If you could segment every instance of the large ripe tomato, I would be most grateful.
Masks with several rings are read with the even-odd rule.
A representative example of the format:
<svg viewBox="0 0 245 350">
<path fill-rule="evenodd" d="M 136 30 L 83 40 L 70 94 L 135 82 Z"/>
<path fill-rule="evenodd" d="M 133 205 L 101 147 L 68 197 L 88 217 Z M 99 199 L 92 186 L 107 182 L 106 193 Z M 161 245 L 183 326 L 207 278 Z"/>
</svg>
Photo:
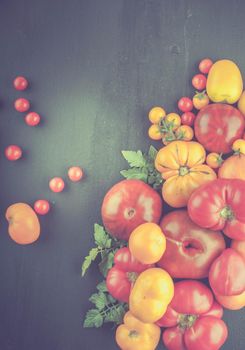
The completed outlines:
<svg viewBox="0 0 245 350">
<path fill-rule="evenodd" d="M 215 295 L 215 296 L 217 300 L 223 307 L 228 309 L 231 310 L 239 310 L 245 307 L 245 290 L 244 292 L 238 295 L 230 296 L 225 296 Z"/>
<path fill-rule="evenodd" d="M 219 170 L 218 175 L 219 178 L 234 179 L 240 179 L 245 180 L 245 170 L 244 172 L 245 166 L 245 155 L 241 153 L 239 154 L 235 154 L 224 160 Z"/>
<path fill-rule="evenodd" d="M 157 323 L 160 326 L 167 328 L 163 333 L 163 342 L 167 349 L 172 350 L 218 350 L 224 343 L 227 337 L 227 328 L 225 324 L 221 319 L 223 312 L 222 307 L 213 300 L 213 295 L 209 288 L 205 285 L 203 283 L 191 280 L 186 280 L 175 283 L 174 297 L 169 305 L 165 314 Z"/>
<path fill-rule="evenodd" d="M 161 228 L 165 235 L 167 240 L 165 252 L 158 264 L 158 266 L 168 271 L 171 276 L 175 278 L 190 278 L 197 279 L 207 277 L 209 269 L 212 263 L 221 253 L 225 248 L 225 242 L 221 232 L 215 232 L 208 229 L 201 228 L 192 221 L 190 219 L 186 210 L 180 210 L 171 212 L 164 216 L 160 224 Z"/>
<path fill-rule="evenodd" d="M 203 108 L 198 114 L 195 120 L 194 126 L 195 130 L 195 135 L 197 139 L 207 150 L 211 152 L 222 153 L 228 153 L 231 151 L 231 147 L 234 140 L 242 137 L 244 131 L 245 123 L 244 118 L 240 111 L 234 107 L 227 104 L 215 103 L 217 104 L 210 104 Z"/>
<path fill-rule="evenodd" d="M 222 230 L 228 237 L 239 240 L 245 240 L 245 181 L 237 179 L 216 179 L 198 188 L 191 196 L 188 203 L 188 212 L 190 217 L 197 225 L 214 230 Z"/>
<path fill-rule="evenodd" d="M 231 244 L 231 248 L 235 250 L 237 252 L 245 259 L 245 240 L 243 241 L 232 240 Z"/>
<path fill-rule="evenodd" d="M 36 214 L 32 208 L 28 204 L 22 203 L 16 203 L 10 206 L 9 206 L 6 212 L 5 216 L 9 223 L 8 231 L 10 236 L 16 243 L 21 244 L 29 244 L 35 242 L 38 238 L 40 234 L 40 225 L 39 220 Z"/>
<path fill-rule="evenodd" d="M 104 198 L 101 209 L 102 219 L 105 227 L 112 236 L 122 239 L 128 240 L 131 233 L 136 227 L 143 223 L 148 222 L 158 223 L 162 213 L 162 201 L 158 193 L 145 183 L 139 180 L 123 180 L 112 187 L 107 193 Z"/>
</svg>

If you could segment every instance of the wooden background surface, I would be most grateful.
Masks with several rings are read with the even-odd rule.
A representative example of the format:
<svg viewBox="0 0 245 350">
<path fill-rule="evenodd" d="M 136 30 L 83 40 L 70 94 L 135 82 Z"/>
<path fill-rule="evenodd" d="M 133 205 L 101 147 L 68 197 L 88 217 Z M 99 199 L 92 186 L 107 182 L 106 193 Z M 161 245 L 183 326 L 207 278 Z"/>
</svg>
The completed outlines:
<svg viewBox="0 0 245 350">
<path fill-rule="evenodd" d="M 191 76 L 197 71 L 197 62 L 206 55 L 214 59 L 229 58 L 236 61 L 245 77 L 244 19 L 245 1 L 151 0 L 38 0 L 0 0 L 0 152 L 1 179 L 0 190 L 0 345 L 1 350 L 69 350 L 116 349 L 113 332 L 109 326 L 98 330 L 82 330 L 82 319 L 89 306 L 88 298 L 100 278 L 95 265 L 82 281 L 80 277 L 80 268 L 82 260 L 92 245 L 93 222 L 101 222 L 100 207 L 104 194 L 111 185 L 120 180 L 119 171 L 126 166 L 120 155 L 121 149 L 146 150 L 150 143 L 147 137 L 147 112 L 151 106 L 158 104 L 165 106 L 168 111 L 175 111 L 178 97 L 193 93 L 190 83 Z M 32 204 L 37 198 L 48 198 L 52 203 L 52 210 L 49 215 L 41 219 L 42 233 L 40 240 L 34 245 L 24 247 L 16 245 L 9 239 L 4 214 L 7 207 L 14 202 L 22 201 Z M 243 350 L 245 346 L 244 311 L 236 312 L 225 312 L 225 320 L 229 326 L 229 338 L 223 349 Z M 79 184 L 72 184 L 66 180 L 67 188 L 62 194 L 52 194 L 48 187 L 48 180 L 54 176 L 65 176 L 69 165 L 81 165 L 86 171 L 86 180 Z M 13 100 L 22 95 L 30 99 L 34 110 L 43 116 L 42 126 L 35 128 L 26 126 L 21 115 L 13 109 Z M 12 164 L 4 158 L 3 149 L 13 142 L 24 148 L 24 159 Z M 13 77 L 24 74 L 30 80 L 30 89 L 22 93 L 15 91 L 12 86 Z"/>
</svg>

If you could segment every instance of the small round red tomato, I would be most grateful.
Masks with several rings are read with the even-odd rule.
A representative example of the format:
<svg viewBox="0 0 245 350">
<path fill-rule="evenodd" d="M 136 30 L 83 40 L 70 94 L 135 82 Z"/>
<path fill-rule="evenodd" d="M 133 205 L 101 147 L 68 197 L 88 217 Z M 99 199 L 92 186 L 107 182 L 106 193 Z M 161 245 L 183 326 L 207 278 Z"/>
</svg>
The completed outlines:
<svg viewBox="0 0 245 350">
<path fill-rule="evenodd" d="M 40 115 L 38 113 L 34 112 L 32 112 L 28 113 L 25 117 L 25 121 L 27 125 L 31 126 L 35 126 L 39 124 L 40 122 Z"/>
<path fill-rule="evenodd" d="M 15 145 L 12 145 L 8 146 L 5 150 L 5 155 L 7 159 L 11 161 L 15 161 L 21 158 L 22 154 L 22 150 L 19 146 Z"/>
<path fill-rule="evenodd" d="M 182 97 L 178 102 L 178 107 L 181 111 L 186 112 L 190 112 L 193 108 L 193 103 L 191 99 L 187 97 Z"/>
<path fill-rule="evenodd" d="M 27 88 L 28 84 L 28 82 L 26 78 L 22 76 L 17 76 L 14 80 L 13 84 L 16 90 L 25 90 Z"/>
<path fill-rule="evenodd" d="M 199 69 L 201 73 L 208 74 L 208 73 L 210 69 L 213 64 L 213 61 L 211 59 L 207 58 L 206 58 L 202 60 L 201 60 L 199 64 Z"/>
<path fill-rule="evenodd" d="M 68 171 L 68 175 L 69 179 L 73 182 L 77 182 L 81 180 L 83 176 L 83 170 L 78 166 L 72 166 L 74 167 L 70 167 Z"/>
<path fill-rule="evenodd" d="M 206 87 L 207 79 L 205 75 L 201 74 L 196 74 L 192 79 L 192 84 L 195 89 L 200 90 L 204 90 Z"/>
<path fill-rule="evenodd" d="M 50 205 L 48 201 L 46 200 L 37 200 L 34 204 L 34 208 L 35 212 L 41 215 L 44 215 L 48 213 L 50 209 Z"/>
<path fill-rule="evenodd" d="M 62 192 L 65 186 L 64 180 L 60 177 L 55 177 L 51 179 L 49 183 L 49 186 L 52 191 L 58 193 L 58 192 Z"/>
<path fill-rule="evenodd" d="M 181 121 L 182 125 L 184 125 L 193 126 L 194 124 L 195 117 L 196 117 L 194 113 L 192 112 L 186 112 L 181 115 Z"/>
<path fill-rule="evenodd" d="M 28 111 L 30 107 L 30 103 L 27 99 L 23 98 L 20 98 L 16 100 L 14 104 L 15 108 L 18 112 L 24 112 Z"/>
</svg>

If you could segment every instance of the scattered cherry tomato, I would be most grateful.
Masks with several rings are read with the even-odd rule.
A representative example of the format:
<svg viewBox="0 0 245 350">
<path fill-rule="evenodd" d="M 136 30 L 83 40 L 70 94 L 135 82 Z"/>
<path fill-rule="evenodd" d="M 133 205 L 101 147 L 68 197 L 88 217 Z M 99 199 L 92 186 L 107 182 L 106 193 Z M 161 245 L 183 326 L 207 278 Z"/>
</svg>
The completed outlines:
<svg viewBox="0 0 245 350">
<path fill-rule="evenodd" d="M 163 137 L 162 136 L 159 126 L 157 124 L 153 124 L 153 126 L 152 124 L 148 130 L 148 134 L 151 139 L 155 140 L 159 140 Z"/>
<path fill-rule="evenodd" d="M 243 139 L 237 139 L 232 145 L 232 150 L 237 153 L 240 153 L 245 154 L 245 140 Z"/>
<path fill-rule="evenodd" d="M 62 192 L 65 186 L 64 180 L 60 177 L 55 177 L 51 179 L 49 183 L 49 186 L 52 191 L 58 193 L 58 192 Z"/>
<path fill-rule="evenodd" d="M 194 136 L 194 132 L 192 128 L 190 126 L 186 125 L 181 125 L 175 132 L 177 139 L 186 141 L 190 141 L 192 140 Z"/>
<path fill-rule="evenodd" d="M 27 99 L 23 98 L 20 98 L 16 100 L 14 104 L 15 108 L 18 112 L 24 112 L 28 111 L 30 107 L 30 103 Z"/>
<path fill-rule="evenodd" d="M 34 208 L 35 212 L 41 215 L 44 215 L 48 213 L 50 209 L 50 205 L 48 201 L 46 200 L 37 200 L 34 204 Z"/>
<path fill-rule="evenodd" d="M 181 111 L 186 112 L 188 112 L 192 110 L 193 108 L 193 104 L 192 100 L 188 97 L 182 97 L 178 102 L 178 107 Z"/>
<path fill-rule="evenodd" d="M 211 152 L 213 153 L 209 153 L 206 158 L 206 162 L 208 166 L 214 169 L 216 169 L 220 167 L 223 162 L 222 155 L 215 152 Z"/>
<path fill-rule="evenodd" d="M 170 126 L 171 124 L 172 128 L 170 129 L 175 130 L 181 125 L 181 120 L 180 116 L 176 113 L 169 113 L 165 118 L 166 123 Z"/>
<path fill-rule="evenodd" d="M 39 124 L 40 122 L 40 115 L 38 113 L 34 112 L 32 112 L 28 113 L 25 117 L 25 121 L 27 125 L 31 126 L 35 126 Z"/>
<path fill-rule="evenodd" d="M 199 64 L 199 68 L 200 72 L 205 73 L 203 74 L 208 74 L 208 73 L 210 69 L 213 64 L 213 61 L 211 59 L 207 58 L 206 58 L 202 60 L 201 60 Z"/>
<path fill-rule="evenodd" d="M 196 117 L 194 113 L 192 112 L 186 112 L 181 115 L 181 123 L 184 125 L 193 126 L 194 124 L 195 117 Z"/>
<path fill-rule="evenodd" d="M 73 182 L 77 182 L 81 180 L 83 176 L 83 170 L 78 166 L 73 166 L 68 169 L 68 175 L 69 179 Z"/>
<path fill-rule="evenodd" d="M 19 76 L 15 78 L 13 84 L 16 90 L 25 90 L 28 86 L 28 82 L 26 78 L 22 76 Z"/>
<path fill-rule="evenodd" d="M 153 107 L 150 111 L 148 117 L 151 123 L 156 124 L 158 124 L 162 118 L 164 118 L 166 115 L 166 111 L 161 107 L 155 106 L 157 107 Z"/>
<path fill-rule="evenodd" d="M 205 92 L 205 91 L 198 93 L 194 95 L 193 100 L 193 104 L 195 108 L 199 110 L 208 105 L 209 104 L 209 100 L 208 96 Z"/>
<path fill-rule="evenodd" d="M 15 161 L 21 158 L 22 154 L 22 150 L 19 146 L 15 145 L 9 145 L 5 150 L 5 155 L 7 159 L 11 161 Z"/>
<path fill-rule="evenodd" d="M 194 88 L 198 90 L 202 90 L 206 88 L 207 79 L 205 75 L 201 74 L 196 74 L 192 79 L 192 84 Z"/>
</svg>

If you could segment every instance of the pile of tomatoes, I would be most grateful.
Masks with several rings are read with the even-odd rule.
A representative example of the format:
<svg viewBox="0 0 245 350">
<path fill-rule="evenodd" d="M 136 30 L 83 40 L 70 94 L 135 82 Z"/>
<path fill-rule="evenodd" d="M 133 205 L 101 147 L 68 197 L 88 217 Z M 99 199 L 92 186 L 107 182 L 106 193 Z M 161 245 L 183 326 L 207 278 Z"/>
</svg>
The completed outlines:
<svg viewBox="0 0 245 350">
<path fill-rule="evenodd" d="M 192 84 L 198 91 L 193 98 L 183 97 L 177 103 L 182 116 L 175 112 L 167 113 L 163 107 L 158 106 L 151 109 L 149 113 L 149 119 L 152 124 L 148 132 L 151 139 L 163 141 L 163 146 L 158 150 L 155 160 L 155 167 L 164 180 L 160 194 L 145 182 L 135 179 L 123 180 L 112 187 L 105 196 L 102 205 L 102 217 L 105 228 L 113 237 L 127 241 L 127 245 L 117 251 L 114 257 L 114 264 L 107 274 L 106 283 L 109 293 L 117 300 L 128 303 L 129 311 L 125 314 L 123 323 L 116 329 L 116 341 L 121 350 L 153 350 L 157 347 L 162 333 L 162 341 L 168 350 L 219 350 L 228 337 L 228 329 L 222 318 L 224 308 L 237 311 L 245 306 L 245 143 L 244 135 L 245 123 L 245 96 L 241 74 L 236 64 L 229 60 L 221 60 L 214 63 L 209 59 L 200 61 L 199 68 L 200 72 L 192 78 Z M 165 214 L 165 203 L 173 209 Z"/>
</svg>

